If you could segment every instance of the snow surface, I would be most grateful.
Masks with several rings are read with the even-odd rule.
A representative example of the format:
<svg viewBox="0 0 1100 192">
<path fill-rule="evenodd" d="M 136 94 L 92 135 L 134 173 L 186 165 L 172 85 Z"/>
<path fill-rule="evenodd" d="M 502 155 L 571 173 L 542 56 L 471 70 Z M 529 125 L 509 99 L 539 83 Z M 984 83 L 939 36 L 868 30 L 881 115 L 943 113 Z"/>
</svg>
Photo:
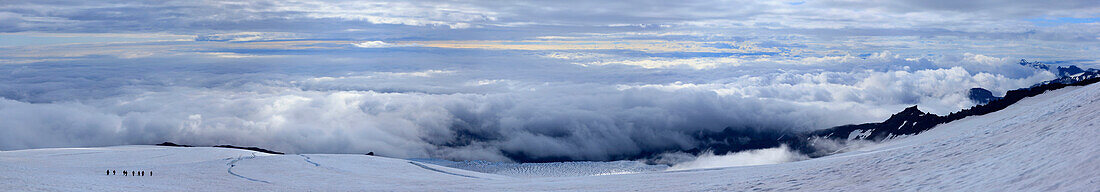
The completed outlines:
<svg viewBox="0 0 1100 192">
<path fill-rule="evenodd" d="M 666 165 L 649 165 L 639 161 L 625 161 L 597 162 L 586 161 L 564 162 L 542 163 L 519 163 L 499 162 L 477 161 L 453 161 L 434 159 L 412 159 L 415 161 L 440 165 L 448 167 L 507 176 L 514 177 L 528 178 L 545 177 L 566 177 L 621 174 L 652 172 L 663 171 L 670 168 Z"/>
<path fill-rule="evenodd" d="M 1100 84 L 1083 87 L 1070 87 L 1026 99 L 1004 110 L 986 115 L 970 117 L 940 126 L 919 135 L 896 139 L 848 152 L 816 159 L 778 164 L 705 169 L 562 177 L 518 177 L 476 172 L 409 160 L 360 155 L 332 154 L 272 155 L 236 149 L 197 147 L 126 146 L 89 148 L 36 149 L 0 152 L 0 190 L 11 191 L 296 191 L 462 191 L 470 190 L 517 191 L 621 191 L 630 190 L 653 191 L 739 191 L 751 190 L 860 191 L 1096 191 L 1100 186 L 1100 117 Z M 104 175 L 106 169 L 153 171 L 153 176 L 135 177 Z"/>
</svg>

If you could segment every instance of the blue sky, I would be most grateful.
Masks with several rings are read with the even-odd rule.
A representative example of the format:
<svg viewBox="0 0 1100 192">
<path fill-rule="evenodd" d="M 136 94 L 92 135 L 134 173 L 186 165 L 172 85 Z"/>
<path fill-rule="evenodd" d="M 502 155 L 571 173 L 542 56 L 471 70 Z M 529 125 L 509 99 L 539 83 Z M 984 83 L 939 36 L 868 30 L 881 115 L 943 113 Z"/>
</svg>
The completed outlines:
<svg viewBox="0 0 1100 192">
<path fill-rule="evenodd" d="M 1021 59 L 1097 68 L 1100 42 L 1100 3 L 1093 1 L 869 1 L 641 1 L 619 2 L 563 1 L 257 1 L 5 1 L 0 7 L 0 75 L 0 134 L 0 150 L 46 147 L 143 144 L 175 141 L 179 143 L 259 145 L 287 152 L 379 153 L 386 156 L 509 161 L 508 154 L 529 154 L 596 160 L 654 150 L 693 147 L 689 133 L 728 127 L 795 130 L 811 130 L 846 124 L 879 121 L 908 106 L 919 105 L 922 110 L 943 114 L 974 105 L 964 97 L 967 89 L 981 86 L 997 94 L 1054 78 L 1052 73 L 1015 65 Z"/>
</svg>

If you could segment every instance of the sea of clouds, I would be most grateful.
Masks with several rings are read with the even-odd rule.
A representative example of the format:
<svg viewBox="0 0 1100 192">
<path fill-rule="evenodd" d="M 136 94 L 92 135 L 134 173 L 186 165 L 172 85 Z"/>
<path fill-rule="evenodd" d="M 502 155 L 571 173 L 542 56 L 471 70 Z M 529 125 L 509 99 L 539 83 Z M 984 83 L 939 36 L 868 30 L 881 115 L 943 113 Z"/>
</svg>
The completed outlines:
<svg viewBox="0 0 1100 192">
<path fill-rule="evenodd" d="M 504 161 L 526 159 L 609 160 L 650 152 L 685 150 L 699 146 L 691 134 L 729 127 L 805 131 L 846 124 L 880 121 L 906 107 L 918 104 L 922 110 L 944 114 L 974 105 L 966 96 L 967 89 L 980 86 L 999 94 L 1054 78 L 1053 74 L 1016 65 L 1017 58 L 999 58 L 976 54 L 961 54 L 912 57 L 886 52 L 860 56 L 778 57 L 747 59 L 733 58 L 727 63 L 704 68 L 690 67 L 691 61 L 649 56 L 546 57 L 563 54 L 542 52 L 446 50 L 406 48 L 396 51 L 331 52 L 272 57 L 223 58 L 182 55 L 133 58 L 94 57 L 77 60 L 0 65 L 0 112 L 0 150 L 160 143 L 166 141 L 195 145 L 229 144 L 260 147 L 291 153 L 373 153 L 390 157 Z M 654 68 L 631 65 L 648 60 L 675 63 Z M 599 58 L 603 65 L 583 65 Z M 752 152 L 773 154 L 771 149 Z"/>
</svg>

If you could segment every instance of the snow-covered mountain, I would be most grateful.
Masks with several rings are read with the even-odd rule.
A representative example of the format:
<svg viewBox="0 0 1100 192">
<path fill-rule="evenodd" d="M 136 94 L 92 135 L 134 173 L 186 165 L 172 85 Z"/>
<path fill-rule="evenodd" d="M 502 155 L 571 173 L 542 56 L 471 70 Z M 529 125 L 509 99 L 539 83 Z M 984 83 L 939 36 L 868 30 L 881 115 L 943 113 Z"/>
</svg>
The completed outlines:
<svg viewBox="0 0 1100 192">
<path fill-rule="evenodd" d="M 230 148 L 142 146 L 37 149 L 0 152 L 0 188 L 9 191 L 336 191 L 621 191 L 631 190 L 652 191 L 743 191 L 751 190 L 852 191 L 898 190 L 903 191 L 1092 191 L 1100 187 L 1100 139 L 1100 85 L 1085 86 L 1072 86 L 1025 98 L 1001 110 L 982 115 L 970 116 L 939 125 L 920 134 L 846 150 L 850 152 L 790 163 L 675 171 L 613 172 L 579 176 L 529 178 L 476 172 L 409 160 L 363 155 L 329 154 L 299 154 L 277 155 Z M 136 177 L 104 174 L 106 170 L 148 171 L 152 175 Z M 907 110 L 906 116 L 924 114 L 914 110 Z M 541 166 L 551 170 L 555 166 Z"/>
<path fill-rule="evenodd" d="M 978 97 L 982 101 L 979 105 L 943 116 L 921 111 L 917 106 L 911 106 L 881 122 L 845 125 L 806 132 L 799 132 L 770 129 L 766 130 L 747 128 L 727 128 L 721 131 L 711 132 L 701 132 L 696 135 L 696 140 L 703 141 L 697 147 L 686 152 L 698 155 L 705 151 L 721 155 L 736 152 L 774 148 L 782 146 L 788 146 L 802 154 L 811 157 L 819 157 L 833 154 L 839 151 L 832 147 L 822 147 L 821 144 L 830 145 L 837 143 L 843 145 L 853 140 L 857 142 L 870 141 L 881 141 L 886 139 L 922 133 L 939 125 L 971 116 L 988 114 L 1003 109 L 1023 99 L 1070 86 L 1082 86 L 1092 84 L 1100 81 L 1100 70 L 1090 69 L 1083 72 L 1040 83 L 1033 86 L 1010 91 L 1003 97 L 994 97 L 986 90 L 979 88 L 971 89 L 971 99 Z M 1033 63 L 1036 65 L 1047 66 L 1040 63 Z"/>
<path fill-rule="evenodd" d="M 1088 79 L 1100 77 L 1100 69 L 1096 69 L 1090 68 L 1086 70 L 1073 65 L 1063 66 L 1054 66 L 1038 62 L 1030 62 L 1022 58 L 1018 64 L 1023 66 L 1041 70 L 1045 70 L 1057 75 L 1058 79 L 1053 80 L 1039 84 L 1057 83 L 1070 84 L 1076 82 L 1083 81 Z M 992 92 L 983 88 L 977 87 L 969 90 L 967 94 L 969 99 L 975 103 L 982 105 L 986 104 L 994 100 L 1001 99 L 1002 97 L 994 96 Z"/>
<path fill-rule="evenodd" d="M 1098 77 L 1100 70 L 1090 69 L 1089 70 L 1042 83 L 1029 87 L 1010 91 L 1003 97 L 992 97 L 987 94 L 982 94 L 987 96 L 982 104 L 957 112 L 952 113 L 946 116 L 941 116 L 920 111 L 917 106 L 913 106 L 893 115 L 888 119 L 880 123 L 871 123 L 840 126 L 813 132 L 809 135 L 833 139 L 850 140 L 869 140 L 878 141 L 897 136 L 917 134 L 931 129 L 937 125 L 961 119 L 969 116 L 982 115 L 1004 109 L 1023 99 L 1041 94 L 1050 91 L 1072 86 L 1080 86 L 1089 85 L 1100 81 Z M 983 92 L 979 88 L 971 89 L 972 100 L 976 92 Z"/>
</svg>

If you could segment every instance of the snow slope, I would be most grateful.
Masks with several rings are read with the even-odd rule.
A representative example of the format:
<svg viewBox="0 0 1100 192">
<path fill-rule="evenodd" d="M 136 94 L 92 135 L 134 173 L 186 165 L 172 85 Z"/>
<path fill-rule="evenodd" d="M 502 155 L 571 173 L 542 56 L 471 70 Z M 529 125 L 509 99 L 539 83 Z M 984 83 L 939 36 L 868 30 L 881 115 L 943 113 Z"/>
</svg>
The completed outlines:
<svg viewBox="0 0 1100 192">
<path fill-rule="evenodd" d="M 632 174 L 535 178 L 513 177 L 475 172 L 408 160 L 359 155 L 315 154 L 293 155 L 265 155 L 237 149 L 193 147 L 126 146 L 94 148 L 38 149 L 0 152 L 0 189 L 7 191 L 232 191 L 255 190 L 294 191 L 314 190 L 327 191 L 454 191 L 477 190 L 530 191 L 556 190 L 563 191 L 616 191 L 631 190 L 654 191 L 742 191 L 746 190 L 867 191 L 887 190 L 892 191 L 1096 191 L 1100 186 L 1100 117 L 1100 83 L 1084 87 L 1070 87 L 1025 99 L 1007 109 L 982 116 L 971 117 L 945 124 L 922 134 L 889 141 L 850 152 L 809 160 L 779 164 L 695 170 L 647 172 Z M 154 176 L 130 177 L 103 175 L 106 169 L 154 171 Z"/>
</svg>

